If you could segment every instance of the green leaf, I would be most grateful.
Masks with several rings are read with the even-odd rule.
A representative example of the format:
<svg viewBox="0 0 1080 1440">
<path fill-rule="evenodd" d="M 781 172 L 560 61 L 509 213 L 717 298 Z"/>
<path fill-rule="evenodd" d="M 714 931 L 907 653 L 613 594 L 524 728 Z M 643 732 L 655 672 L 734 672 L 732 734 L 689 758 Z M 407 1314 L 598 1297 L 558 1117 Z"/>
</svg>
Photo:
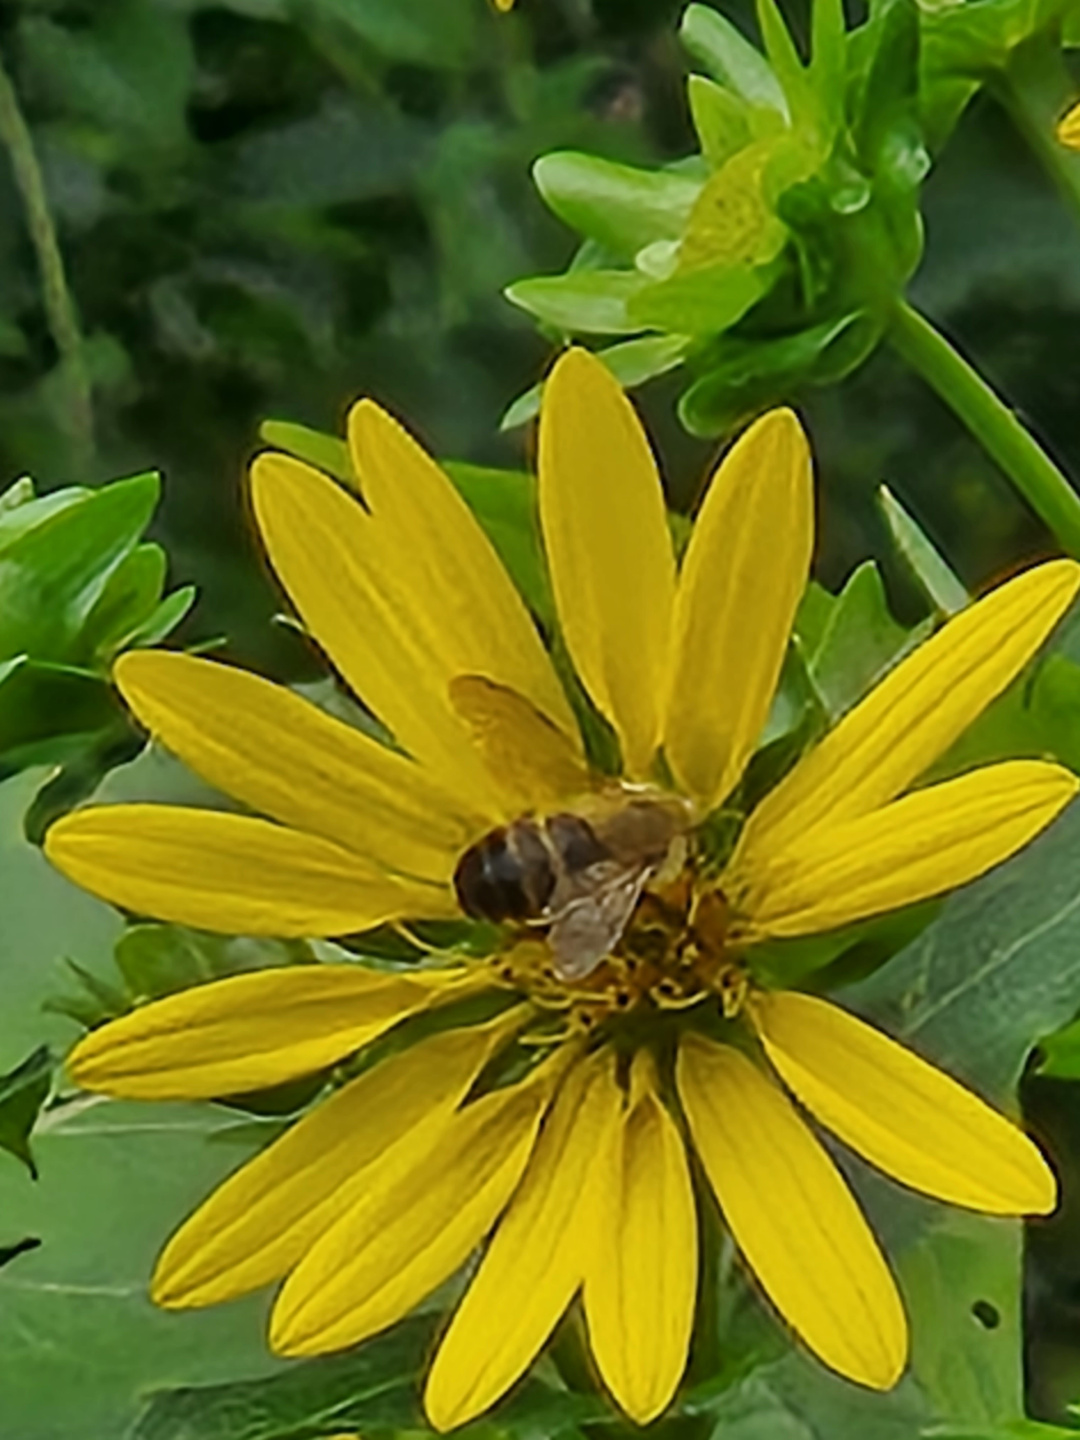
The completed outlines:
<svg viewBox="0 0 1080 1440">
<path fill-rule="evenodd" d="M 555 627 L 555 611 L 541 540 L 535 478 L 530 473 L 477 466 L 457 461 L 446 461 L 444 467 L 488 536 L 519 591 L 533 611 L 550 631 Z"/>
<path fill-rule="evenodd" d="M 366 1440 L 387 1440 L 406 1434 L 416 1439 L 434 1434 L 424 1420 L 419 1401 L 420 1380 L 437 1332 L 429 1315 L 417 1315 L 398 1324 L 389 1332 L 343 1354 L 304 1362 L 271 1379 L 168 1390 L 154 1396 L 130 1436 L 130 1440 L 311 1440 L 359 1431 Z M 550 1440 L 580 1436 L 580 1423 L 610 1421 L 610 1411 L 601 1396 L 571 1393 L 530 1378 L 489 1417 L 453 1432 L 464 1440 Z"/>
<path fill-rule="evenodd" d="M 115 960 L 130 997 L 130 1005 L 160 998 L 195 985 L 236 974 L 312 961 L 311 949 L 303 942 L 213 935 L 170 924 L 139 924 L 127 929 L 116 945 Z"/>
<path fill-rule="evenodd" d="M 61 877 L 22 835 L 22 816 L 40 780 L 40 773 L 27 773 L 0 784 L 0 909 L 7 938 L 3 961 L 3 1003 L 0 1007 L 0 1057 L 7 1066 L 44 1042 L 59 1049 L 69 1044 L 73 1034 L 70 1024 L 42 1014 L 42 1004 L 56 980 L 58 956 L 76 953 L 95 968 L 105 967 L 121 922 L 114 911 L 82 892 Z M 3 1211 L 0 1206 L 0 1243 L 5 1243 Z"/>
<path fill-rule="evenodd" d="M 695 1404 L 691 1413 L 711 1416 L 713 1423 L 708 1440 L 842 1440 L 913 1440 L 926 1416 L 919 1390 L 908 1380 L 889 1394 L 876 1394 L 841 1381 L 807 1357 L 795 1352 L 774 1364 L 759 1367 L 706 1403 Z"/>
<path fill-rule="evenodd" d="M 54 514 L 85 502 L 94 493 L 82 487 L 67 487 L 39 497 L 34 495 L 32 482 L 27 476 L 24 481 L 16 482 L 4 496 L 17 492 L 19 497 L 0 509 L 0 553 L 29 530 L 41 524 Z"/>
<path fill-rule="evenodd" d="M 1061 652 L 1044 655 L 980 716 L 931 771 L 931 778 L 941 778 L 983 764 L 1013 758 L 1056 758 L 1075 770 L 1080 770 L 1080 665 Z"/>
<path fill-rule="evenodd" d="M 433 1325 L 427 1316 L 407 1319 L 387 1333 L 347 1353 L 305 1362 L 273 1378 L 166 1389 L 153 1396 L 130 1434 L 130 1440 L 276 1440 L 336 1435 L 363 1425 L 366 1438 L 374 1426 L 426 1431 L 416 1398 L 416 1378 L 432 1339 Z"/>
<path fill-rule="evenodd" d="M 63 763 L 79 752 L 100 733 L 125 724 L 125 713 L 117 697 L 104 678 L 80 668 L 33 660 L 22 656 L 0 668 L 0 776 L 31 765 Z"/>
<path fill-rule="evenodd" d="M 243 1374 L 268 1376 L 284 1369 L 267 1354 L 264 1336 L 265 1299 L 247 1300 L 201 1312 L 167 1313 L 150 1304 L 147 1288 L 155 1257 L 173 1229 L 231 1169 L 277 1132 L 275 1127 L 210 1107 L 99 1102 L 65 1104 L 49 1111 L 33 1141 L 42 1178 L 31 1188 L 10 1166 L 0 1170 L 0 1240 L 11 1245 L 33 1236 L 42 1243 L 0 1269 L 0 1412 L 11 1436 L 92 1440 L 127 1435 L 148 1392 L 166 1385 L 205 1384 Z"/>
<path fill-rule="evenodd" d="M 638 337 L 594 352 L 608 367 L 624 388 L 631 389 L 654 377 L 675 369 L 685 358 L 693 343 L 690 337 L 672 334 Z M 535 417 L 539 412 L 543 387 L 542 383 L 530 387 L 509 406 L 500 423 L 501 430 L 511 429 Z"/>
<path fill-rule="evenodd" d="M 53 1066 L 51 1052 L 47 1046 L 39 1046 L 15 1069 L 0 1077 L 0 1148 L 20 1159 L 35 1180 L 39 1174 L 29 1144 L 30 1134 L 51 1089 Z"/>
<path fill-rule="evenodd" d="M 833 722 L 860 698 L 909 650 L 925 635 L 920 630 L 910 631 L 897 624 L 890 613 L 881 576 L 875 561 L 866 561 L 854 571 L 836 600 L 817 645 L 807 655 L 810 677 Z"/>
<path fill-rule="evenodd" d="M 900 1039 L 931 1058 L 946 1059 L 955 1074 L 995 1100 L 1012 1095 L 1031 1048 L 1043 1036 L 1055 1032 L 1073 1019 L 1080 987 L 1080 805 L 1073 805 L 1041 836 L 1016 857 L 951 897 L 932 926 L 913 944 L 845 998 Z"/>
<path fill-rule="evenodd" d="M 878 502 L 899 553 L 906 563 L 914 579 L 941 617 L 956 614 L 968 605 L 970 598 L 963 585 L 917 522 L 886 486 L 882 484 L 878 491 Z"/>
<path fill-rule="evenodd" d="M 626 307 L 629 318 L 636 328 L 653 327 L 683 335 L 711 335 L 725 331 L 737 322 L 765 294 L 767 282 L 760 271 L 748 265 L 721 263 L 685 273 L 646 286 L 632 296 Z"/>
<path fill-rule="evenodd" d="M 1020 1224 L 955 1211 L 947 1213 L 926 1235 L 898 1255 L 898 1272 L 911 1319 L 912 1371 L 938 1417 L 967 1423 L 1008 1421 L 1023 1411 L 1021 1311 L 1022 1234 Z"/>
<path fill-rule="evenodd" d="M 542 156 L 534 165 L 533 176 L 542 197 L 556 215 L 581 234 L 592 239 L 617 258 L 631 260 L 640 249 L 658 240 L 679 238 L 702 185 L 700 179 L 670 170 L 645 170 L 577 152 L 557 151 Z"/>
<path fill-rule="evenodd" d="M 687 7 L 680 28 L 680 37 L 688 53 L 717 80 L 748 102 L 769 107 L 786 116 L 787 108 L 784 92 L 767 60 L 721 13 L 706 5 L 695 3 Z"/>
<path fill-rule="evenodd" d="M 1080 1020 L 1069 1025 L 1053 1034 L 1039 1040 L 1038 1073 L 1058 1079 L 1071 1080 L 1080 1079 Z"/>
<path fill-rule="evenodd" d="M 166 578 L 167 560 L 164 550 L 156 544 L 143 544 L 137 546 L 115 569 L 87 620 L 80 637 L 79 658 L 104 665 L 121 648 L 130 643 L 130 637 L 144 628 L 159 609 Z"/>
<path fill-rule="evenodd" d="M 33 845 L 42 846 L 49 825 L 93 794 L 109 771 L 134 759 L 144 746 L 144 739 L 125 716 L 117 722 L 83 738 L 61 762 L 59 770 L 54 770 L 27 808 L 24 819 L 24 834 Z"/>
<path fill-rule="evenodd" d="M 646 276 L 628 271 L 582 269 L 555 276 L 525 279 L 510 285 L 504 292 L 509 300 L 547 324 L 569 334 L 582 333 L 610 334 L 632 333 L 644 327 L 630 318 L 627 303 L 650 283 Z"/>
<path fill-rule="evenodd" d="M 792 398 L 794 390 L 806 383 L 830 383 L 855 367 L 876 344 L 880 329 L 876 321 L 860 312 L 852 312 L 776 340 L 724 336 L 704 354 L 700 363 L 703 372 L 684 393 L 679 402 L 680 419 L 691 433 L 705 437 L 727 433 L 762 409 Z"/>
<path fill-rule="evenodd" d="M 171 633 L 189 613 L 197 598 L 197 591 L 195 585 L 187 585 L 179 588 L 161 601 L 143 623 L 121 638 L 120 645 L 124 647 L 144 647 L 157 645 Z"/>
<path fill-rule="evenodd" d="M 157 475 L 145 474 L 80 496 L 77 502 L 63 505 L 45 519 L 0 548 L 0 658 L 27 652 L 37 658 L 60 661 L 68 659 L 81 631 L 103 593 L 113 572 L 133 549 L 150 520 L 158 500 L 160 486 Z M 4 518 L 18 519 L 29 506 L 8 512 Z"/>
</svg>

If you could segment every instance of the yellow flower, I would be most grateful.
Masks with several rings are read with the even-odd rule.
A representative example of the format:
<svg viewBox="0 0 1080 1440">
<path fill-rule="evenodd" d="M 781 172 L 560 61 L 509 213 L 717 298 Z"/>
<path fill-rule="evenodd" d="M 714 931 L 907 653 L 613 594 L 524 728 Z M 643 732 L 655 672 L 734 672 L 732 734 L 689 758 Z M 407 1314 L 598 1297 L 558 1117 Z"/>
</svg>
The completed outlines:
<svg viewBox="0 0 1080 1440">
<path fill-rule="evenodd" d="M 1074 149 L 1080 149 L 1080 103 L 1067 112 L 1057 127 L 1057 138 L 1063 144 Z"/>
<path fill-rule="evenodd" d="M 252 506 L 271 561 L 307 630 L 397 743 L 392 749 L 269 682 L 223 664 L 176 653 L 128 654 L 116 678 L 138 720 L 208 781 L 270 819 L 145 804 L 84 809 L 54 824 L 46 843 L 52 861 L 78 884 L 136 913 L 226 932 L 339 937 L 387 922 L 459 916 L 455 881 L 532 839 L 554 872 L 554 816 L 598 846 L 603 817 L 665 818 L 664 843 L 645 863 L 590 859 L 551 927 L 508 924 L 502 954 L 397 970 L 333 963 L 243 974 L 149 1004 L 87 1036 L 71 1054 L 71 1075 L 88 1089 L 149 1100 L 208 1098 L 262 1088 L 339 1063 L 414 1016 L 424 1035 L 357 1073 L 222 1185 L 170 1240 L 157 1266 L 152 1293 L 166 1307 L 205 1306 L 284 1279 L 271 1319 L 271 1345 L 285 1355 L 307 1355 L 351 1345 L 394 1323 L 488 1243 L 435 1356 L 424 1391 L 430 1421 L 444 1431 L 489 1408 L 527 1369 L 576 1295 L 601 1378 L 627 1415 L 646 1424 L 669 1405 L 685 1368 L 698 1284 L 698 1225 L 681 1115 L 741 1256 L 792 1331 L 833 1370 L 875 1389 L 893 1386 L 907 1361 L 907 1321 L 893 1276 L 845 1181 L 792 1100 L 881 1171 L 939 1200 L 995 1214 L 1048 1213 L 1056 1183 L 1033 1143 L 956 1081 L 825 999 L 765 989 L 754 977 L 755 941 L 823 932 L 949 890 L 1001 862 L 1043 828 L 1077 792 L 1075 777 L 1053 764 L 1012 760 L 911 790 L 920 776 L 1024 666 L 1078 592 L 1080 566 L 1048 562 L 991 591 L 900 663 L 752 810 L 727 858 L 710 815 L 739 808 L 739 785 L 767 717 L 812 554 L 812 473 L 805 437 L 790 411 L 767 414 L 731 448 L 708 487 L 681 568 L 675 564 L 656 464 L 631 404 L 598 360 L 570 349 L 547 382 L 539 435 L 539 508 L 562 637 L 584 691 L 618 738 L 622 779 L 592 773 L 574 714 L 535 626 L 477 523 L 441 470 L 389 416 L 367 401 L 350 412 L 348 441 L 365 502 L 295 458 L 266 453 L 252 467 Z M 609 902 L 618 914 L 599 957 L 580 945 Z"/>
</svg>

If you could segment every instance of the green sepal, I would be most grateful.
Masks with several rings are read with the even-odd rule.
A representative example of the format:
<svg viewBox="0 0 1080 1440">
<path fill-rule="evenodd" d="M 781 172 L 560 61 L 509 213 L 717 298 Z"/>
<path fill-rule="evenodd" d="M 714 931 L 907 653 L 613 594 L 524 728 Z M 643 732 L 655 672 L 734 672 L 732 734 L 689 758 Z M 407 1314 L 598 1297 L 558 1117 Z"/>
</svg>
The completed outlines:
<svg viewBox="0 0 1080 1440">
<path fill-rule="evenodd" d="M 646 327 L 631 315 L 628 303 L 650 285 L 648 277 L 635 271 L 574 269 L 561 275 L 535 277 L 519 281 L 507 287 L 504 293 L 512 303 L 529 312 L 542 322 L 565 334 L 632 334 Z"/>
<path fill-rule="evenodd" d="M 30 1137 L 38 1116 L 48 1097 L 51 1089 L 54 1064 L 49 1048 L 43 1045 L 36 1049 L 17 1067 L 0 1077 L 0 1147 L 21 1161 L 26 1167 L 32 1178 L 37 1178 L 37 1169 L 30 1146 Z"/>
<path fill-rule="evenodd" d="M 671 170 L 647 170 L 576 152 L 552 152 L 538 159 L 532 170 L 537 189 L 550 209 L 571 228 L 601 245 L 616 259 L 631 261 L 639 250 L 660 239 L 678 240 L 702 185 L 702 178 Z"/>
<path fill-rule="evenodd" d="M 878 503 L 898 552 L 916 583 L 939 615 L 945 617 L 958 613 L 970 603 L 970 597 L 964 586 L 918 523 L 886 485 L 881 485 L 877 493 Z"/>
<path fill-rule="evenodd" d="M 696 3 L 687 6 L 680 27 L 680 38 L 688 53 L 720 83 L 749 103 L 768 107 L 787 117 L 787 101 L 782 87 L 765 57 L 740 32 L 729 20 L 710 6 Z"/>
</svg>

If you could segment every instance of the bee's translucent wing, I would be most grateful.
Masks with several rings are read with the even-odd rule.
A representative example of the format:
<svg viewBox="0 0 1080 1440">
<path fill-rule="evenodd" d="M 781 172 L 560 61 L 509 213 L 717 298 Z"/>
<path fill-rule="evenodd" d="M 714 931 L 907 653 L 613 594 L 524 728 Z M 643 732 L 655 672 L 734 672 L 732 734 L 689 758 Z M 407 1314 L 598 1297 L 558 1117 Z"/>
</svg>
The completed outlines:
<svg viewBox="0 0 1080 1440">
<path fill-rule="evenodd" d="M 557 893 L 551 908 L 556 912 L 547 936 L 555 969 L 561 979 L 571 981 L 583 979 L 608 955 L 620 938 L 636 905 L 649 872 L 649 867 L 637 867 L 632 870 L 619 869 L 613 877 L 587 888 L 588 872 L 577 879 L 575 888 L 582 892 L 560 906 Z M 594 871 L 611 867 L 595 866 Z"/>
</svg>

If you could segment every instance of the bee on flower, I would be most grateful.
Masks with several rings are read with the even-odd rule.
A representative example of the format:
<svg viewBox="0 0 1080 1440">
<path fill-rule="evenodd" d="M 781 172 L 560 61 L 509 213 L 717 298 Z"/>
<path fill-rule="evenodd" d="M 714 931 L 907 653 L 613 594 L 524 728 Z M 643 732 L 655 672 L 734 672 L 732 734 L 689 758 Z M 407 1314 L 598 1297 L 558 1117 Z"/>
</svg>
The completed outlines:
<svg viewBox="0 0 1080 1440">
<path fill-rule="evenodd" d="M 730 448 L 706 489 L 681 565 L 673 552 L 657 465 L 632 405 L 598 359 L 570 348 L 547 377 L 539 426 L 538 505 L 568 683 L 486 537 L 444 473 L 391 417 L 368 400 L 352 408 L 348 439 L 360 495 L 289 455 L 262 454 L 250 474 L 253 511 L 271 563 L 307 631 L 394 741 L 387 745 L 259 677 L 211 660 L 156 651 L 123 656 L 115 678 L 135 717 L 168 748 L 255 815 L 137 804 L 82 809 L 55 823 L 46 840 L 52 863 L 93 893 L 139 914 L 227 933 L 344 937 L 384 924 L 483 916 L 503 938 L 486 959 L 445 955 L 407 969 L 329 962 L 229 977 L 150 1004 L 87 1035 L 70 1055 L 70 1074 L 88 1090 L 151 1100 L 213 1098 L 274 1085 L 355 1058 L 349 1078 L 212 1194 L 167 1243 L 153 1278 L 153 1296 L 165 1307 L 206 1306 L 278 1282 L 269 1342 L 281 1355 L 311 1355 L 352 1345 L 394 1324 L 479 1251 L 480 1258 L 428 1371 L 423 1402 L 433 1426 L 445 1432 L 488 1409 L 529 1369 L 570 1304 L 579 1300 L 597 1373 L 621 1410 L 644 1425 L 670 1405 L 686 1365 L 699 1287 L 699 1213 L 688 1149 L 692 1146 L 743 1262 L 794 1335 L 834 1372 L 881 1391 L 897 1383 L 909 1354 L 905 1311 L 888 1260 L 810 1119 L 900 1183 L 949 1203 L 996 1215 L 1046 1214 L 1056 1205 L 1055 1179 L 1033 1142 L 964 1086 L 840 1006 L 810 994 L 766 987 L 754 967 L 761 942 L 819 934 L 949 891 L 1006 859 L 1046 827 L 1077 792 L 1077 779 L 1054 763 L 1015 759 L 928 784 L 923 774 L 1035 654 L 1080 588 L 1080 565 L 1043 563 L 983 596 L 906 657 L 757 803 L 746 805 L 744 779 L 770 710 L 814 548 L 812 468 L 806 437 L 790 410 L 767 413 Z M 609 725 L 622 760 L 616 775 L 591 763 L 578 717 L 585 706 Z M 367 1052 L 393 1030 L 402 1044 Z"/>
</svg>

